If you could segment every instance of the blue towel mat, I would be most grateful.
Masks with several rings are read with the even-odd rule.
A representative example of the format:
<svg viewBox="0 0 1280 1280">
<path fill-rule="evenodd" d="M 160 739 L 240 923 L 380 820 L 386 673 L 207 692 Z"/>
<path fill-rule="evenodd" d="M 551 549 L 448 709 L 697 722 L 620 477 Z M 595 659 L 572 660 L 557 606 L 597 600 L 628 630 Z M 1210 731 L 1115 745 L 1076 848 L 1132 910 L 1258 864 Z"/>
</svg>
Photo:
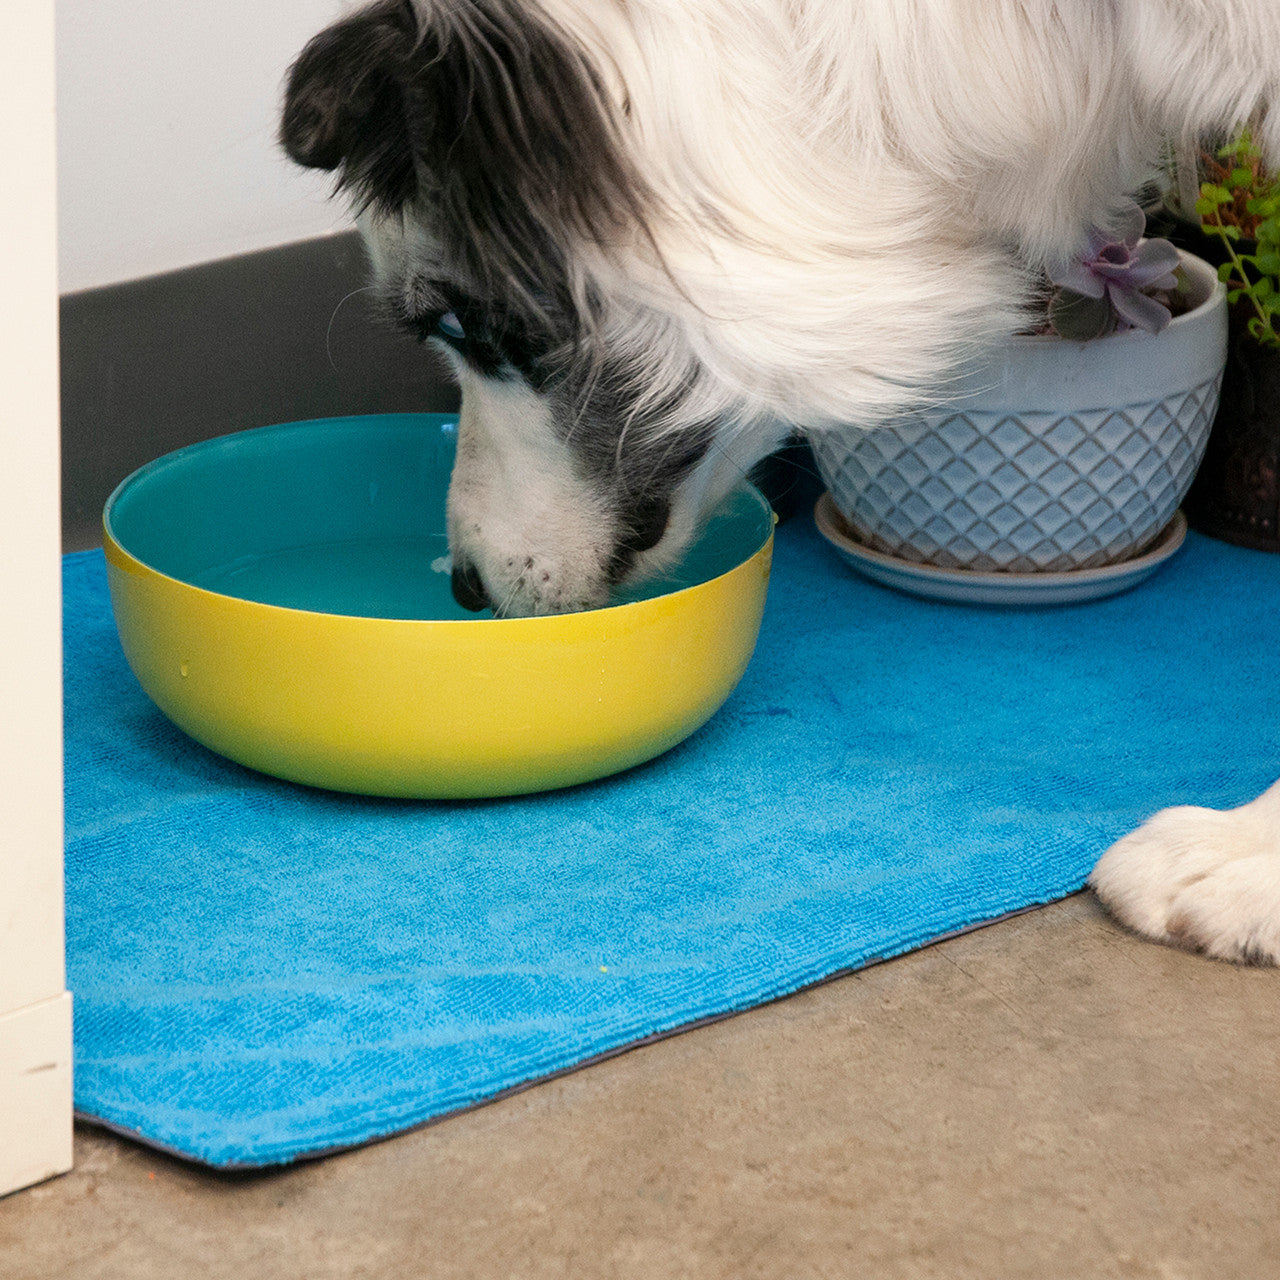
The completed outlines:
<svg viewBox="0 0 1280 1280">
<path fill-rule="evenodd" d="M 1149 584 L 1108 602 L 1027 613 L 921 602 L 859 580 L 800 519 L 779 529 L 770 599 L 757 654 L 725 709 L 687 743 L 629 774 L 560 793 L 495 802 L 413 803 L 347 797 L 276 782 L 217 758 L 172 728 L 135 685 L 115 639 L 100 552 L 65 558 L 68 974 L 75 999 L 76 1104 L 80 1113 L 191 1158 L 221 1166 L 273 1164 L 382 1137 L 658 1034 L 751 1006 L 954 931 L 1077 890 L 1102 849 L 1162 805 L 1189 802 L 1227 808 L 1252 798 L 1280 774 L 1280 559 L 1195 537 Z"/>
</svg>

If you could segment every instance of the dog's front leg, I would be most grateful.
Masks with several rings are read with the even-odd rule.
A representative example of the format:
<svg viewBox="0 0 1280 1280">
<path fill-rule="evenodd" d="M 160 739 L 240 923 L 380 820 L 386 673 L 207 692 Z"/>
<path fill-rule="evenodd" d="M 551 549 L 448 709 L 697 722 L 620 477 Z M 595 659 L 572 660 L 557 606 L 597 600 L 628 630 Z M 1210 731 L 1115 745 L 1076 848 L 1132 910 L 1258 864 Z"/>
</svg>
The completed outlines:
<svg viewBox="0 0 1280 1280">
<path fill-rule="evenodd" d="M 1187 806 L 1163 810 L 1107 850 L 1095 868 L 1089 880 L 1101 900 L 1125 925 L 1154 940 L 1189 948 L 1213 957 L 1245 963 L 1280 964 L 1280 785 L 1279 781 L 1258 799 L 1237 809 L 1222 811 Z"/>
</svg>

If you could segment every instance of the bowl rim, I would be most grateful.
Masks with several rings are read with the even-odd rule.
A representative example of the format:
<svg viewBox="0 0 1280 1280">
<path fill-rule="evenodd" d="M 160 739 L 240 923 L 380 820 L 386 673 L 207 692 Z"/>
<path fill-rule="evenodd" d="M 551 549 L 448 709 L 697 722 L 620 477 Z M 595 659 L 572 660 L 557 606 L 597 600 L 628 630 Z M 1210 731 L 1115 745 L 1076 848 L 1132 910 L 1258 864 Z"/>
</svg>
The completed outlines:
<svg viewBox="0 0 1280 1280">
<path fill-rule="evenodd" d="M 752 552 L 721 573 L 685 587 L 641 599 L 572 612 L 505 618 L 480 616 L 465 618 L 392 618 L 332 612 L 257 601 L 200 586 L 158 568 L 131 552 L 117 536 L 112 524 L 113 509 L 126 490 L 160 470 L 176 464 L 189 454 L 217 449 L 238 438 L 285 432 L 315 426 L 382 422 L 389 426 L 394 420 L 423 419 L 438 427 L 458 420 L 458 413 L 405 411 L 400 413 L 341 415 L 284 422 L 243 429 L 182 446 L 138 467 L 115 486 L 102 508 L 104 550 L 109 566 L 114 559 L 118 568 L 143 573 L 209 599 L 230 602 L 233 606 L 354 623 L 416 627 L 466 627 L 480 623 L 510 627 L 545 625 L 576 617 L 619 616 L 619 611 L 642 609 L 698 591 L 726 578 L 757 560 L 772 547 L 778 516 L 760 489 L 745 476 L 738 480 L 721 501 L 740 491 L 745 492 L 768 521 L 767 534 Z"/>
</svg>

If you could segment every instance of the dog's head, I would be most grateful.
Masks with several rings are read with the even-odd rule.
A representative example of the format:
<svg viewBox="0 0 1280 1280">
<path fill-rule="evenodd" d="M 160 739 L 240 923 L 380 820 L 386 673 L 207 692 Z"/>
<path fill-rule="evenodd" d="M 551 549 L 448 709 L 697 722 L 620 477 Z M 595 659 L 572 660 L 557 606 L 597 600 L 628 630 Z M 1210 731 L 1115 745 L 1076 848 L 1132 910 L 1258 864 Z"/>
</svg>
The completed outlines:
<svg viewBox="0 0 1280 1280">
<path fill-rule="evenodd" d="M 653 199 L 618 137 L 624 115 L 582 53 L 536 9 L 513 0 L 384 0 L 322 32 L 308 46 L 290 72 L 281 136 L 290 157 L 306 166 L 335 171 L 354 200 L 386 308 L 397 324 L 446 351 L 462 387 L 462 412 L 448 514 L 456 593 L 463 603 L 509 614 L 556 612 L 602 605 L 612 584 L 668 566 L 688 544 L 704 511 L 776 438 L 739 445 L 721 410 L 702 393 L 703 373 L 670 315 L 612 291 L 605 281 L 661 256 L 647 238 Z"/>
</svg>

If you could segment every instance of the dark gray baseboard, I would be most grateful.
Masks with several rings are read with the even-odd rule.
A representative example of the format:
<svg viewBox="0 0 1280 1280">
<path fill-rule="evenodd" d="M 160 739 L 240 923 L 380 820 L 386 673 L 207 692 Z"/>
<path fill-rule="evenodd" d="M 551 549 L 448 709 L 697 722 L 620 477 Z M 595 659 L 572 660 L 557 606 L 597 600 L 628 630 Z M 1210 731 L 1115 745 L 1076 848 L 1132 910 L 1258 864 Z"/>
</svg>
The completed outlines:
<svg viewBox="0 0 1280 1280">
<path fill-rule="evenodd" d="M 64 551 L 101 545 L 101 508 L 114 487 L 137 467 L 174 449 L 226 433 L 277 422 L 360 413 L 453 410 L 458 396 L 438 357 L 382 322 L 369 301 L 367 264 L 355 232 L 288 245 L 131 282 L 67 295 L 61 299 L 62 495 Z"/>
</svg>

